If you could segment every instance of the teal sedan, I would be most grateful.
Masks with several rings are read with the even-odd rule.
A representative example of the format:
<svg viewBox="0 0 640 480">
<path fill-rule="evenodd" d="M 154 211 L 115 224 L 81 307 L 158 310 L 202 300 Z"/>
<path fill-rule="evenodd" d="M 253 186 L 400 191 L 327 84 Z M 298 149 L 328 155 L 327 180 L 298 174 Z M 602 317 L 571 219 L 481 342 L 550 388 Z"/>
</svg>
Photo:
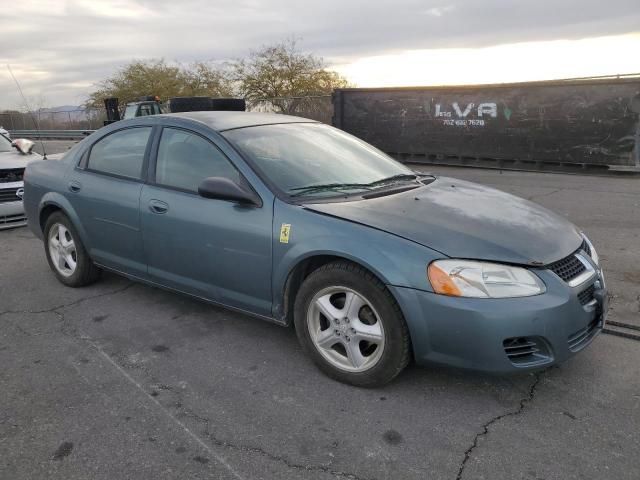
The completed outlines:
<svg viewBox="0 0 640 480">
<path fill-rule="evenodd" d="M 116 272 L 134 280 L 172 290 L 286 326 L 294 325 L 303 350 L 329 377 L 358 386 L 379 386 L 395 378 L 410 361 L 446 365 L 502 374 L 542 368 L 563 361 L 586 347 L 603 328 L 607 307 L 606 286 L 596 250 L 587 237 L 565 219 L 529 201 L 473 183 L 416 173 L 369 145 L 337 129 L 306 119 L 281 115 L 238 112 L 191 112 L 130 119 L 104 127 L 78 144 L 59 160 L 33 162 L 26 169 L 24 203 L 30 229 L 44 241 L 44 252 L 53 273 L 65 285 L 79 288 L 97 280 L 102 269 Z"/>
</svg>

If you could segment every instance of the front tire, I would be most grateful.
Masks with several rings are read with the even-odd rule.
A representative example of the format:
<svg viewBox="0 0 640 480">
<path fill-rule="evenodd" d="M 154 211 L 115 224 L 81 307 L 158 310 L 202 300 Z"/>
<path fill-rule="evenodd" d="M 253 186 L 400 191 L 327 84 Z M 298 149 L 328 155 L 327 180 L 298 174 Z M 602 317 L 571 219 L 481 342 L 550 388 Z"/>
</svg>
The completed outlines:
<svg viewBox="0 0 640 480">
<path fill-rule="evenodd" d="M 345 261 L 337 261 L 323 266 L 311 273 L 304 281 L 297 295 L 294 308 L 294 319 L 297 335 L 304 350 L 327 376 L 342 382 L 363 387 L 375 387 L 384 385 L 397 376 L 410 361 L 410 343 L 409 332 L 398 304 L 382 282 L 369 272 L 355 264 Z"/>
<path fill-rule="evenodd" d="M 47 220 L 44 231 L 44 243 L 47 260 L 51 269 L 61 283 L 74 288 L 88 285 L 96 281 L 100 274 L 100 269 L 94 265 L 85 249 L 75 228 L 67 216 L 60 212 L 54 212 Z"/>
</svg>

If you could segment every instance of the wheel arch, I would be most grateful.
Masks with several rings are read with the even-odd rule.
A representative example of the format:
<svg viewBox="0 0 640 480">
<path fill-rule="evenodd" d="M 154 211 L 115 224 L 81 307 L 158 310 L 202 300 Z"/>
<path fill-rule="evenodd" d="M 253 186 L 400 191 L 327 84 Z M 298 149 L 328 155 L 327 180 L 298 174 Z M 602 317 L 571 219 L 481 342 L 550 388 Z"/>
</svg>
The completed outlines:
<svg viewBox="0 0 640 480">
<path fill-rule="evenodd" d="M 38 211 L 38 224 L 43 236 L 46 223 L 48 218 L 54 213 L 59 211 L 66 215 L 72 223 L 78 233 L 83 244 L 88 249 L 89 247 L 87 234 L 75 210 L 67 199 L 63 196 L 54 192 L 50 192 L 41 199 Z"/>
<path fill-rule="evenodd" d="M 291 325 L 293 321 L 293 311 L 295 299 L 302 283 L 310 274 L 319 268 L 329 263 L 336 261 L 346 261 L 354 264 L 370 273 L 384 284 L 388 284 L 385 277 L 365 262 L 355 258 L 340 253 L 328 252 L 316 252 L 298 260 L 299 261 L 290 268 L 282 289 L 278 293 L 278 303 L 276 306 L 276 316 L 282 320 L 286 325 Z M 393 297 L 393 292 L 389 292 Z"/>
<path fill-rule="evenodd" d="M 40 230 L 44 233 L 45 226 L 48 219 L 52 214 L 59 211 L 65 213 L 60 206 L 54 203 L 48 203 L 43 206 L 40 211 L 39 216 L 39 222 Z"/>
</svg>

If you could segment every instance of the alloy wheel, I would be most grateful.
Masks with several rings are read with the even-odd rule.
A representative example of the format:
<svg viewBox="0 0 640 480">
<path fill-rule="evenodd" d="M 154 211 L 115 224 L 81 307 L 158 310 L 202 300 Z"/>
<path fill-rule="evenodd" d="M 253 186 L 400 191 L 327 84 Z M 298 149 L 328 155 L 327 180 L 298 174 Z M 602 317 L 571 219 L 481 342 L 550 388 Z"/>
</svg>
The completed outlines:
<svg viewBox="0 0 640 480">
<path fill-rule="evenodd" d="M 59 273 L 66 277 L 72 276 L 76 270 L 77 266 L 77 252 L 75 242 L 69 229 L 60 223 L 55 223 L 49 230 L 48 246 L 51 259 L 54 266 Z"/>
<path fill-rule="evenodd" d="M 307 314 L 307 324 L 312 342 L 321 355 L 333 366 L 349 372 L 362 372 L 368 370 L 376 365 L 382 355 L 385 343 L 385 334 L 381 319 L 368 299 L 356 291 L 345 287 L 336 286 L 326 288 L 317 293 L 310 302 Z"/>
</svg>

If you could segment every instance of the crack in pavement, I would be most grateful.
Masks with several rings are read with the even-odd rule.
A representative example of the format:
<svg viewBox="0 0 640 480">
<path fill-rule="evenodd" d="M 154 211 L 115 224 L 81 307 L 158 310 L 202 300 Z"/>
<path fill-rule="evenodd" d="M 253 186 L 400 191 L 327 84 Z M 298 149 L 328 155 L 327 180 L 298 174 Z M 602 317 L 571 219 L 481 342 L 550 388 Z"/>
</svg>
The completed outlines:
<svg viewBox="0 0 640 480">
<path fill-rule="evenodd" d="M 40 310 L 8 310 L 0 312 L 0 317 L 12 314 L 34 314 L 53 313 L 59 316 L 60 320 L 64 322 L 64 314 L 60 313 L 59 310 L 74 306 L 89 300 L 117 294 L 125 291 L 134 286 L 134 281 L 122 288 L 81 298 L 72 302 Z M 30 332 L 17 322 L 9 319 L 4 320 L 12 326 L 22 334 L 29 337 L 43 335 L 41 334 L 34 334 Z"/>
<path fill-rule="evenodd" d="M 456 479 L 457 480 L 461 480 L 467 463 L 470 459 L 473 452 L 478 446 L 479 439 L 488 435 L 490 426 L 507 417 L 519 416 L 524 412 L 526 405 L 530 403 L 534 398 L 536 389 L 540 381 L 543 374 L 549 370 L 548 368 L 536 373 L 535 372 L 534 380 L 531 385 L 527 396 L 520 399 L 519 405 L 517 409 L 494 417 L 484 424 L 482 426 L 482 432 L 477 433 L 471 446 L 465 451 L 463 460 L 460 464 Z"/>
<path fill-rule="evenodd" d="M 212 434 L 209 427 L 211 422 L 209 418 L 203 417 L 183 407 L 181 413 L 185 416 L 201 422 L 205 424 L 205 428 L 204 435 L 209 439 L 211 443 L 219 447 L 244 452 L 258 454 L 269 459 L 283 464 L 288 468 L 308 472 L 320 472 L 329 474 L 336 477 L 346 478 L 352 480 L 371 480 L 352 473 L 332 469 L 328 466 L 324 465 L 309 465 L 294 463 L 285 456 L 271 453 L 259 447 L 244 445 L 239 445 L 219 439 Z"/>
<path fill-rule="evenodd" d="M 117 294 L 123 292 L 136 285 L 136 282 L 131 282 L 124 287 L 111 291 L 85 297 L 79 299 L 68 303 L 40 310 L 8 310 L 0 312 L 0 316 L 11 314 L 38 314 L 55 312 L 62 309 L 77 305 L 86 301 L 94 299 Z"/>
<path fill-rule="evenodd" d="M 526 197 L 527 200 L 532 201 L 536 199 L 552 195 L 561 191 L 565 189 L 563 188 L 559 188 L 546 193 L 533 195 Z"/>
</svg>

